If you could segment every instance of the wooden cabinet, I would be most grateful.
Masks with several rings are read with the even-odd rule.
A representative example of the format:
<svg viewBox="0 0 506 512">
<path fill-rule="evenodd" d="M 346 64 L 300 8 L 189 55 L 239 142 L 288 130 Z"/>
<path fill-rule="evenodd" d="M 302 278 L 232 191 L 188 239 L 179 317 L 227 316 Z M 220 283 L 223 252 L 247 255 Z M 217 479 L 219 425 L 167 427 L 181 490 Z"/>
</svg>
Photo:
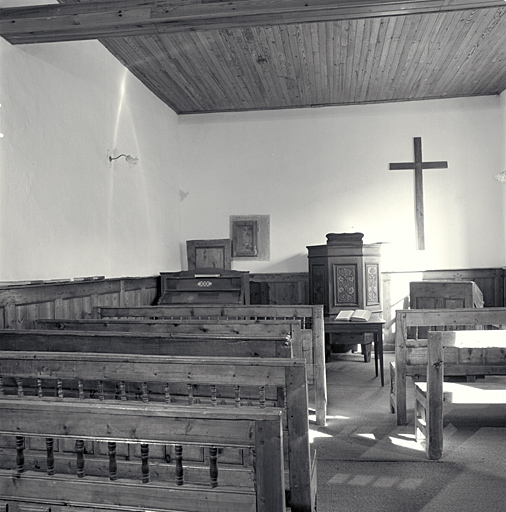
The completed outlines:
<svg viewBox="0 0 506 512">
<path fill-rule="evenodd" d="M 468 308 L 483 308 L 484 303 L 483 298 L 483 294 L 475 282 L 470 281 L 438 280 L 410 281 L 410 309 L 445 309 Z M 413 328 L 408 331 L 408 337 L 413 338 L 426 339 L 428 335 L 428 330 L 440 330 L 436 327 L 418 327 L 417 329 Z M 456 326 L 452 329 L 462 330 L 473 328 L 468 326 Z"/>
<path fill-rule="evenodd" d="M 410 281 L 410 309 L 446 309 L 484 307 L 483 294 L 475 282 L 470 281 L 438 280 Z"/>
<path fill-rule="evenodd" d="M 361 232 L 352 234 L 327 234 L 327 245 L 308 246 L 309 276 L 309 288 L 310 304 L 324 304 L 324 316 L 332 316 L 344 309 L 366 309 L 376 312 L 382 310 L 381 296 L 380 252 L 381 244 L 363 244 Z"/>
<path fill-rule="evenodd" d="M 186 241 L 188 268 L 190 270 L 202 268 L 219 268 L 231 270 L 231 239 L 208 239 L 206 240 L 190 240 Z"/>
<path fill-rule="evenodd" d="M 249 288 L 249 272 L 237 271 L 213 268 L 204 268 L 178 272 L 161 272 L 161 293 L 158 304 L 249 304 L 250 293 Z"/>
</svg>

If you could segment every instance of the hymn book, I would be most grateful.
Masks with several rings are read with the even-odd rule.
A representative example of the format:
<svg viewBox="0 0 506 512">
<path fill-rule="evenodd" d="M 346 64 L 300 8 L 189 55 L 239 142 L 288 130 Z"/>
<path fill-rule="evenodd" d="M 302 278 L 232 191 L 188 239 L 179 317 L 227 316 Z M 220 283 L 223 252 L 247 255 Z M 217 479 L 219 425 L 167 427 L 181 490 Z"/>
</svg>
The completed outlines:
<svg viewBox="0 0 506 512">
<path fill-rule="evenodd" d="M 354 310 L 343 310 L 338 313 L 334 320 L 339 321 L 364 322 L 366 322 L 370 320 L 372 313 L 370 310 L 360 309 Z"/>
</svg>

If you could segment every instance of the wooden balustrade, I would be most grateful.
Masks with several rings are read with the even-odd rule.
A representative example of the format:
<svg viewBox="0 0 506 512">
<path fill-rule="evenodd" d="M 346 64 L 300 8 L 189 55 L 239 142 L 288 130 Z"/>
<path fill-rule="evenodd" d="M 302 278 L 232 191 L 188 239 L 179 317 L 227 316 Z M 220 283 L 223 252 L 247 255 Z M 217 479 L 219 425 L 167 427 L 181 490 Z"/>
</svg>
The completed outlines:
<svg viewBox="0 0 506 512">
<path fill-rule="evenodd" d="M 99 511 L 125 509 L 140 509 L 163 510 L 168 505 L 178 510 L 206 512 L 226 512 L 263 510 L 267 512 L 285 512 L 283 441 L 281 410 L 192 408 L 133 404 L 130 408 L 118 403 L 101 403 L 90 400 L 76 402 L 20 399 L 13 400 L 0 397 L 1 432 L 5 435 L 14 436 L 16 441 L 15 471 L 0 469 L 0 494 L 2 501 L 15 510 L 25 507 L 32 509 L 42 505 L 59 510 L 62 503 L 71 503 L 74 508 Z M 254 453 L 254 467 L 247 472 L 253 477 L 242 483 L 235 481 L 224 485 L 220 482 L 217 455 L 218 446 L 241 447 Z M 208 446 L 210 455 L 207 483 L 186 485 L 185 478 L 184 447 L 194 444 Z M 176 468 L 172 483 L 166 480 L 151 482 L 151 447 L 171 444 L 176 445 Z M 46 466 L 46 475 L 41 471 L 28 471 L 25 462 L 25 436 L 34 436 L 45 439 L 47 450 L 45 462 L 39 459 L 38 464 Z M 123 444 L 140 446 L 141 464 L 135 468 L 140 471 L 135 478 L 121 473 L 117 463 L 117 448 Z M 75 439 L 75 473 L 62 472 L 55 465 L 54 448 L 55 442 Z M 86 453 L 85 444 L 89 441 L 107 441 L 108 457 L 102 460 L 107 471 L 87 477 L 87 461 L 96 458 Z"/>
<path fill-rule="evenodd" d="M 234 358 L 165 356 L 159 355 L 136 355 L 65 352 L 38 352 L 17 350 L 4 350 L 0 359 L 0 374 L 3 384 L 0 393 L 4 399 L 63 403 L 92 402 L 106 406 L 114 402 L 127 410 L 131 407 L 175 407 L 182 411 L 191 409 L 241 412 L 246 409 L 266 411 L 278 408 L 282 411 L 282 424 L 286 439 L 285 458 L 287 465 L 287 485 L 293 512 L 308 512 L 316 502 L 316 458 L 309 442 L 308 397 L 305 362 L 301 359 L 281 358 Z M 84 445 L 79 445 L 75 450 L 79 455 L 76 463 L 78 472 L 86 475 Z M 184 477 L 180 469 L 182 453 L 176 443 L 174 457 L 180 483 Z M 4 330 L 1 335 L 28 337 L 36 331 L 29 330 L 24 332 Z M 147 452 L 140 446 L 140 464 L 145 468 L 144 479 L 149 478 L 146 463 Z M 36 470 L 39 455 L 31 451 L 30 468 Z M 212 483 L 216 478 L 216 468 L 210 464 L 208 471 Z M 236 463 L 249 465 L 244 456 L 236 456 Z M 69 468 L 70 462 L 62 462 L 63 453 L 59 453 L 59 464 Z M 90 471 L 95 475 L 97 461 L 93 459 Z M 89 452 L 100 453 L 100 447 L 92 445 Z M 0 467 L 4 467 L 9 457 L 0 458 Z M 169 471 L 158 465 L 157 474 Z M 55 336 L 60 333 L 46 331 L 46 336 Z M 211 450 L 208 457 L 212 460 L 216 454 Z M 230 450 L 226 457 L 234 457 Z M 127 466 L 135 465 L 132 459 Z M 107 454 L 112 452 L 107 444 Z M 120 466 L 125 471 L 125 463 Z"/>
</svg>

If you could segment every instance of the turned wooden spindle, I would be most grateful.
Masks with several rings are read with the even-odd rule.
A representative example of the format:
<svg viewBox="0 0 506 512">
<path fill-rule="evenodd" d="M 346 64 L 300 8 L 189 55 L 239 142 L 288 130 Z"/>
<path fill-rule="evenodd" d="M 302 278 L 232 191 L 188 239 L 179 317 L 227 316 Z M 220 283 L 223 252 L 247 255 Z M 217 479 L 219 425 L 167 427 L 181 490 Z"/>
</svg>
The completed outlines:
<svg viewBox="0 0 506 512">
<path fill-rule="evenodd" d="M 54 475 L 55 473 L 55 468 L 54 463 L 55 465 L 54 448 L 54 439 L 52 438 L 46 438 L 46 451 L 47 455 L 46 459 L 47 467 L 47 474 L 50 475 Z"/>
<path fill-rule="evenodd" d="M 110 480 L 114 480 L 113 481 L 118 479 L 117 469 L 116 452 L 116 442 L 108 442 L 109 469 L 109 474 Z"/>
<path fill-rule="evenodd" d="M 20 398 L 24 397 L 24 393 L 22 379 L 18 377 L 16 378 L 17 392 L 19 398 Z"/>
<path fill-rule="evenodd" d="M 16 436 L 16 471 L 15 476 L 19 477 L 24 471 L 24 461 L 25 463 L 24 452 L 25 444 L 23 436 Z"/>
<path fill-rule="evenodd" d="M 216 407 L 217 405 L 217 390 L 216 385 L 210 385 L 211 397 L 211 404 Z"/>
<path fill-rule="evenodd" d="M 141 444 L 141 467 L 142 483 L 149 483 L 150 478 L 149 469 L 149 444 Z"/>
<path fill-rule="evenodd" d="M 78 381 L 78 396 L 81 400 L 85 398 L 84 391 L 84 385 L 82 380 L 80 378 Z"/>
<path fill-rule="evenodd" d="M 37 395 L 40 399 L 41 398 L 43 397 L 42 382 L 42 381 L 39 377 L 37 380 Z"/>
<path fill-rule="evenodd" d="M 240 387 L 239 385 L 235 385 L 234 387 L 235 401 L 235 405 L 236 407 L 240 407 L 241 406 Z"/>
<path fill-rule="evenodd" d="M 209 447 L 210 467 L 210 484 L 213 488 L 218 486 L 218 478 L 217 455 L 217 447 Z"/>
<path fill-rule="evenodd" d="M 105 399 L 104 384 L 102 380 L 99 380 L 98 383 L 98 389 L 99 399 L 100 401 L 104 401 Z"/>
<path fill-rule="evenodd" d="M 169 383 L 166 383 L 166 385 L 164 389 L 164 400 L 166 404 L 172 403 L 171 402 L 170 387 Z"/>
<path fill-rule="evenodd" d="M 121 381 L 120 384 L 120 399 L 123 401 L 127 401 L 126 389 L 126 385 L 124 381 Z"/>
<path fill-rule="evenodd" d="M 76 468 L 77 466 L 77 476 L 82 479 L 85 475 L 84 468 L 85 464 L 84 459 L 84 441 L 82 440 L 76 440 L 75 446 L 77 459 Z"/>
<path fill-rule="evenodd" d="M 266 386 L 259 386 L 259 402 L 260 408 L 265 408 L 266 404 L 265 387 Z"/>
<path fill-rule="evenodd" d="M 141 397 L 143 402 L 148 402 L 149 400 L 148 390 L 148 386 L 146 382 L 143 382 L 142 385 L 142 393 Z"/>
<path fill-rule="evenodd" d="M 176 445 L 175 448 L 175 477 L 176 485 L 183 485 L 184 481 L 182 458 L 182 446 L 180 445 Z"/>
<path fill-rule="evenodd" d="M 0 397 L 3 397 L 4 395 L 4 393 L 3 378 L 4 377 L 0 376 Z"/>
<path fill-rule="evenodd" d="M 63 399 L 63 384 L 62 379 L 58 378 L 57 381 L 57 396 L 59 399 Z"/>
<path fill-rule="evenodd" d="M 187 384 L 188 398 L 188 405 L 193 405 L 194 403 L 193 389 L 193 385 L 191 384 Z"/>
</svg>

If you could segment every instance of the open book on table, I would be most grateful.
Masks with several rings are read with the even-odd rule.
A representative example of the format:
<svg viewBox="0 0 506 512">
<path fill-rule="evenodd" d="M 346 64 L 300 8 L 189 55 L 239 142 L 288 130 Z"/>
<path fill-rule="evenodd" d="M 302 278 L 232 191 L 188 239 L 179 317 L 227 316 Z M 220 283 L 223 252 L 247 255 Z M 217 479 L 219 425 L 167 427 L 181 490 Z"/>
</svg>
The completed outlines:
<svg viewBox="0 0 506 512">
<path fill-rule="evenodd" d="M 370 320 L 372 313 L 370 310 L 360 309 L 354 310 L 341 310 L 335 318 L 336 321 L 366 322 Z"/>
</svg>

